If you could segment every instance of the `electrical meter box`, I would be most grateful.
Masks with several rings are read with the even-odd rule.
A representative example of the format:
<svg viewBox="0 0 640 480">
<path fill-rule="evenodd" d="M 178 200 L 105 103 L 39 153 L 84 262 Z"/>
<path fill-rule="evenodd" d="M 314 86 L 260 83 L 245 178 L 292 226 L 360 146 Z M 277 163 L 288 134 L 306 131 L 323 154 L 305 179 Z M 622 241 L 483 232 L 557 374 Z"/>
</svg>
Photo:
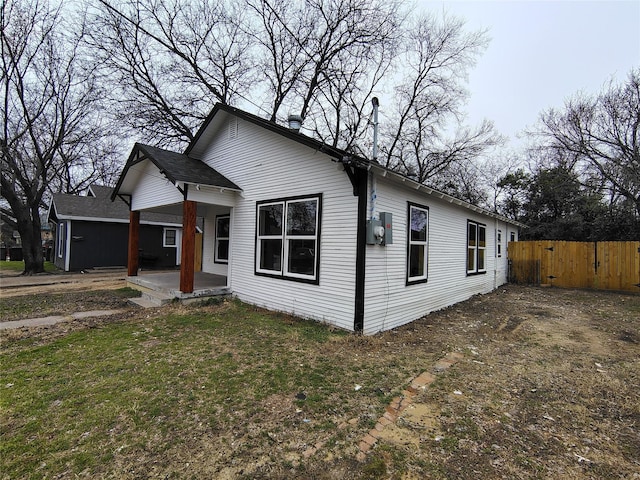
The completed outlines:
<svg viewBox="0 0 640 480">
<path fill-rule="evenodd" d="M 366 242 L 369 245 L 384 245 L 392 243 L 392 213 L 380 212 L 380 219 L 372 219 L 367 221 Z"/>
</svg>

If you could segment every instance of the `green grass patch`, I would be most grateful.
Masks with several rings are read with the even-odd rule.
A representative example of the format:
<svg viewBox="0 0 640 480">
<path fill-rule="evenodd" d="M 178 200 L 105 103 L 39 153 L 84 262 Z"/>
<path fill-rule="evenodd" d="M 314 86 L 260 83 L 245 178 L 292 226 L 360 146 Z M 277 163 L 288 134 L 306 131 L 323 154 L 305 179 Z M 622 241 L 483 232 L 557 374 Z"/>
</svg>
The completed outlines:
<svg viewBox="0 0 640 480">
<path fill-rule="evenodd" d="M 265 450 L 295 442 L 286 438 L 300 436 L 311 444 L 321 438 L 338 452 L 355 442 L 335 427 L 340 420 L 357 417 L 368 411 L 376 418 L 385 408 L 379 394 L 353 390 L 355 384 L 365 381 L 389 387 L 403 384 L 406 375 L 400 368 L 392 375 L 381 362 L 365 361 L 353 355 L 352 336 L 317 323 L 269 313 L 240 303 L 228 301 L 218 306 L 184 309 L 157 318 L 106 324 L 98 328 L 76 331 L 42 344 L 32 343 L 12 348 L 0 356 L 1 368 L 0 469 L 7 478 L 53 477 L 142 475 L 175 465 L 176 458 L 197 456 L 245 458 L 250 463 L 254 449 Z M 305 392 L 305 400 L 296 400 L 298 392 Z"/>
<path fill-rule="evenodd" d="M 0 273 L 15 272 L 23 272 L 25 267 L 24 261 L 6 261 L 0 260 Z M 44 266 L 45 272 L 51 273 L 56 271 L 59 269 L 51 262 L 45 261 Z"/>
</svg>

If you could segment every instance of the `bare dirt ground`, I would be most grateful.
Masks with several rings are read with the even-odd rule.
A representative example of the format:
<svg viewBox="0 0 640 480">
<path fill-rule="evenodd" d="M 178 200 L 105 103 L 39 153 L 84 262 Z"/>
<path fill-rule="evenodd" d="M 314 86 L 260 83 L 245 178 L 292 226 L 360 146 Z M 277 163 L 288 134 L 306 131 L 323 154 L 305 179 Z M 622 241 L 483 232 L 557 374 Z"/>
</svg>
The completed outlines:
<svg viewBox="0 0 640 480">
<path fill-rule="evenodd" d="M 113 271 L 98 271 L 90 273 L 50 274 L 42 274 L 31 276 L 24 276 L 17 273 L 6 273 L 0 276 L 0 299 L 9 297 L 78 291 L 103 290 L 110 290 L 125 287 L 126 269 Z"/>
<path fill-rule="evenodd" d="M 461 352 L 465 357 L 417 396 L 395 423 L 386 426 L 364 463 L 354 462 L 359 437 L 340 456 L 325 446 L 312 456 L 288 459 L 287 464 L 304 463 L 304 475 L 297 475 L 295 468 L 255 469 L 255 478 L 383 478 L 412 479 L 431 478 L 482 479 L 503 478 L 602 479 L 611 478 L 640 479 L 640 295 L 517 286 L 505 286 L 490 294 L 476 297 L 392 331 L 347 342 L 352 355 L 372 356 L 390 365 L 408 357 L 422 371 L 431 371 L 434 360 L 449 352 Z M 22 329 L 5 338 L 4 342 L 35 336 L 44 342 L 78 328 L 87 328 L 87 321 L 37 329 Z M 87 301 L 62 286 L 46 288 L 66 295 L 65 309 L 88 309 Z M 94 283 L 90 289 L 107 288 L 115 280 L 105 279 L 104 284 Z M 150 314 L 132 309 L 122 319 Z M 324 345 L 322 355 L 344 354 Z M 264 418 L 264 423 L 277 422 L 275 418 Z M 344 349 L 345 343 L 336 343 L 336 348 Z M 267 456 L 270 443 L 263 444 Z M 105 323 L 114 319 L 94 320 Z M 373 412 L 374 419 L 383 412 Z M 263 422 L 257 418 L 256 429 Z"/>
</svg>

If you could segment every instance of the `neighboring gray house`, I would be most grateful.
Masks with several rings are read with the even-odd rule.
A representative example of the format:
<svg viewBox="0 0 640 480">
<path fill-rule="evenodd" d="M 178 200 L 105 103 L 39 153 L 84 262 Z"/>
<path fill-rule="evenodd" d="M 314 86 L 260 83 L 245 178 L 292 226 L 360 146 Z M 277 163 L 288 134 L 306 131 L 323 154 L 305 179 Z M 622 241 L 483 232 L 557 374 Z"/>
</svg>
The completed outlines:
<svg viewBox="0 0 640 480">
<path fill-rule="evenodd" d="M 86 196 L 66 194 L 54 194 L 49 208 L 48 221 L 55 226 L 55 235 L 53 261 L 56 266 L 66 271 L 75 271 L 98 267 L 126 266 L 127 260 L 129 222 L 129 208 L 125 202 L 119 199 L 114 202 L 110 199 L 113 189 L 109 187 L 91 185 Z M 181 256 L 181 246 L 182 218 L 178 216 L 145 212 L 142 216 L 140 235 L 140 249 L 141 267 L 146 268 L 173 268 L 179 264 Z"/>
<path fill-rule="evenodd" d="M 242 301 L 322 321 L 345 329 L 370 334 L 391 329 L 478 294 L 488 292 L 507 282 L 507 240 L 517 240 L 518 223 L 437 191 L 369 161 L 233 107 L 217 104 L 184 154 L 135 144 L 111 198 L 125 198 L 131 207 L 133 220 L 139 212 L 162 212 L 183 213 L 183 225 L 191 225 L 197 215 L 204 217 L 202 271 L 226 276 L 229 290 Z M 183 259 L 180 288 L 186 294 L 193 290 L 193 272 Z M 183 258 L 188 258 L 194 240 L 187 238 Z M 132 221 L 132 235 L 137 229 Z"/>
</svg>

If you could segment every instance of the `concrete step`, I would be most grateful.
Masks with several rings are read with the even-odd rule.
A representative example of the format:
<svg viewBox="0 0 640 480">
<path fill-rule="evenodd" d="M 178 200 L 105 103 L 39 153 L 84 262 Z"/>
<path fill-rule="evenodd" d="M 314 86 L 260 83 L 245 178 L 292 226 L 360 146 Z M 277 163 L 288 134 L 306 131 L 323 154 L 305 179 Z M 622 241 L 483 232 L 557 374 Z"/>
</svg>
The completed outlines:
<svg viewBox="0 0 640 480">
<path fill-rule="evenodd" d="M 137 304 L 146 308 L 155 307 L 159 307 L 166 304 L 171 302 L 174 297 L 163 292 L 153 291 L 142 291 L 141 297 L 130 299 L 133 303 Z"/>
</svg>

